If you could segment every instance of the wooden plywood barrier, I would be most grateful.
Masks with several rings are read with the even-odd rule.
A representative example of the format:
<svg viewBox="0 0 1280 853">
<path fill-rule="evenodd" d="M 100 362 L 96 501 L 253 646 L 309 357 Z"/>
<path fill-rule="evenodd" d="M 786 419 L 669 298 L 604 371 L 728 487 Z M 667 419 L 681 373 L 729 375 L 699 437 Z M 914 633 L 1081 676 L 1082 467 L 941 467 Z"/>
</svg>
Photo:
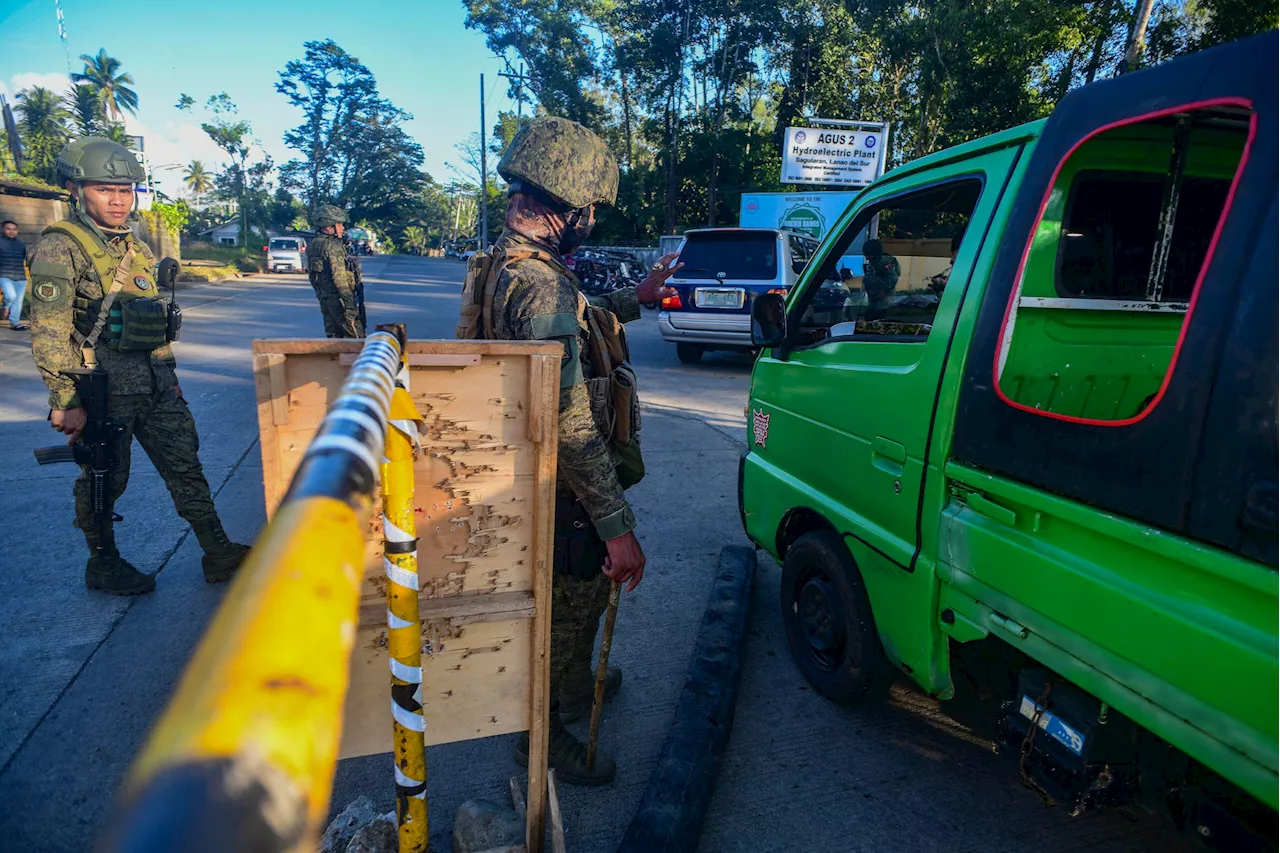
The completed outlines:
<svg viewBox="0 0 1280 853">
<path fill-rule="evenodd" d="M 557 344 L 480 341 L 410 341 L 406 348 L 411 396 L 424 419 L 415 469 L 420 606 L 423 629 L 423 701 L 428 745 L 530 730 L 534 744 L 545 744 L 555 465 L 561 347 Z M 269 516 L 283 497 L 293 473 L 363 343 L 359 340 L 258 340 L 253 345 L 266 504 Z M 371 512 L 358 634 L 351 667 L 341 758 L 390 752 L 392 730 L 386 645 L 387 617 L 380 512 Z M 530 814 L 543 793 L 536 784 L 530 790 Z M 530 778 L 545 778 L 545 748 L 532 747 L 542 754 L 543 772 Z"/>
</svg>

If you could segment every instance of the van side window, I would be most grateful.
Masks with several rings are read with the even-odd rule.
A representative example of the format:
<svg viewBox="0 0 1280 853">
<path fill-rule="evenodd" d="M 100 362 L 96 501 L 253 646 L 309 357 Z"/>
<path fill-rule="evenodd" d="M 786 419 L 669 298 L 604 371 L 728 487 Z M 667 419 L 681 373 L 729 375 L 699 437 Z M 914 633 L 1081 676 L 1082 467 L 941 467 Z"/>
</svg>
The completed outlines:
<svg viewBox="0 0 1280 853">
<path fill-rule="evenodd" d="M 1149 279 L 1152 254 L 1158 232 L 1160 211 L 1166 181 L 1164 175 L 1093 170 L 1077 173 L 1071 186 L 1063 228 L 1056 285 L 1059 296 L 1186 303 L 1206 254 L 1212 229 L 1206 227 L 1198 214 L 1175 219 L 1165 277 L 1158 293 Z M 1229 178 L 1184 177 L 1179 207 L 1188 211 L 1222 211 L 1230 183 Z"/>
<path fill-rule="evenodd" d="M 811 278 L 801 299 L 801 333 L 806 343 L 817 343 L 830 338 L 908 342 L 925 342 L 929 336 L 939 304 L 966 229 L 982 190 L 982 182 L 975 178 L 961 178 L 894 198 L 861 210 L 826 257 L 821 273 Z M 873 217 L 879 217 L 878 237 L 864 240 L 860 252 L 850 251 L 856 238 L 864 234 Z"/>
<path fill-rule="evenodd" d="M 1011 299 L 994 366 L 997 391 L 1006 403 L 1048 416 L 1103 425 L 1124 425 L 1144 417 L 1157 403 L 1176 359 L 1176 350 L 1241 162 L 1249 127 L 1250 113 L 1242 108 L 1224 107 L 1183 112 L 1104 130 L 1079 145 L 1061 165 L 1044 201 L 1040 222 L 1034 230 Z"/>
</svg>

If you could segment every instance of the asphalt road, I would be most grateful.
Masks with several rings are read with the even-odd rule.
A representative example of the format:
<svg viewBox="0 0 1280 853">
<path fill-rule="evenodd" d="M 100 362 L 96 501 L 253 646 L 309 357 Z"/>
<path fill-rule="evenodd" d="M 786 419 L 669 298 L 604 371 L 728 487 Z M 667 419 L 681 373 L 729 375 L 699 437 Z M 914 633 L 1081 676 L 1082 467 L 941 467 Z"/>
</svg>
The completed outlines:
<svg viewBox="0 0 1280 853">
<path fill-rule="evenodd" d="M 0 710 L 0 851 L 73 851 L 89 849 L 124 774 L 226 589 L 202 582 L 199 550 L 144 454 L 136 452 L 130 488 L 117 508 L 125 518 L 117 533 L 122 550 L 137 566 L 160 573 L 156 593 L 137 599 L 112 599 L 83 589 L 84 547 L 71 522 L 71 470 L 38 469 L 29 449 L 58 439 L 45 423 L 45 390 L 30 359 L 28 335 L 0 329 Z M 1162 821 L 1131 810 L 1071 819 L 1019 785 L 1013 764 L 940 714 L 930 699 L 899 685 L 886 706 L 865 712 L 836 708 L 811 691 L 790 662 L 778 610 L 778 567 L 763 554 L 754 589 L 746 668 L 734 729 L 701 841 L 701 851 L 943 850 L 948 851 L 1176 851 L 1183 844 Z M 640 799 L 671 719 L 722 544 L 744 542 L 736 510 L 736 460 L 743 447 L 743 412 L 750 360 L 716 353 L 696 367 L 682 366 L 658 335 L 655 314 L 649 312 L 629 329 L 644 405 L 644 446 L 649 475 L 632 493 L 649 564 L 642 587 L 623 599 L 613 657 L 625 670 L 625 686 L 606 712 L 601 746 L 619 760 L 617 781 L 605 789 L 561 789 L 571 851 L 606 851 L 615 848 Z M 184 338 L 176 347 L 180 379 L 202 433 L 202 459 L 229 532 L 243 542 L 253 538 L 264 517 L 249 341 L 261 337 L 323 336 L 312 290 L 301 277 L 264 276 L 185 290 Z M 406 322 L 411 338 L 452 337 L 463 266 L 454 260 L 391 257 L 365 259 L 369 320 Z M 428 754 L 433 850 L 447 850 L 454 810 L 468 796 L 505 801 L 506 779 L 515 773 L 508 736 L 434 748 Z M 341 764 L 333 793 L 337 808 L 363 792 L 385 811 L 394 804 L 390 757 L 374 756 Z"/>
</svg>

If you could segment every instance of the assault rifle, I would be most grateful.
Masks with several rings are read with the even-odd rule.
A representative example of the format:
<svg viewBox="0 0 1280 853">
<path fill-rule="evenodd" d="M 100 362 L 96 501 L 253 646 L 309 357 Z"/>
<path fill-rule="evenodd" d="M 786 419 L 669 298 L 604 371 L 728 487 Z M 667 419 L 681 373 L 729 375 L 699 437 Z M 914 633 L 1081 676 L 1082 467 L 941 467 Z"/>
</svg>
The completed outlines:
<svg viewBox="0 0 1280 853">
<path fill-rule="evenodd" d="M 114 514 L 109 505 L 109 479 L 119 460 L 120 441 L 124 433 L 124 425 L 110 418 L 108 408 L 108 374 L 103 369 L 64 371 L 74 377 L 81 406 L 87 410 L 88 420 L 78 442 L 74 444 L 37 448 L 33 452 L 38 465 L 74 463 L 85 467 L 90 477 L 90 499 L 97 550 L 101 550 L 110 541 L 112 523 L 123 518 Z"/>
<path fill-rule="evenodd" d="M 358 311 L 359 329 L 361 338 L 365 336 L 367 327 L 364 286 L 362 276 L 362 269 L 360 261 L 354 254 L 348 251 L 345 260 L 347 268 L 353 275 L 355 285 L 354 290 L 354 300 Z"/>
</svg>

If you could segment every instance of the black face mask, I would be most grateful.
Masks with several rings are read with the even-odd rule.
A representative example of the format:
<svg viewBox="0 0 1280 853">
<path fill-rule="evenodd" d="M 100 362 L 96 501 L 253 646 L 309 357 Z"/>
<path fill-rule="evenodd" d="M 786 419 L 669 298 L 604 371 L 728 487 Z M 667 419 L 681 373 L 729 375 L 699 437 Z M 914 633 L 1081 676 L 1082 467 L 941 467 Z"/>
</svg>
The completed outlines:
<svg viewBox="0 0 1280 853">
<path fill-rule="evenodd" d="M 566 227 L 559 241 L 558 250 L 562 255 L 572 252 L 584 243 L 593 229 L 594 223 L 590 208 L 580 208 L 569 213 L 566 217 Z"/>
</svg>

